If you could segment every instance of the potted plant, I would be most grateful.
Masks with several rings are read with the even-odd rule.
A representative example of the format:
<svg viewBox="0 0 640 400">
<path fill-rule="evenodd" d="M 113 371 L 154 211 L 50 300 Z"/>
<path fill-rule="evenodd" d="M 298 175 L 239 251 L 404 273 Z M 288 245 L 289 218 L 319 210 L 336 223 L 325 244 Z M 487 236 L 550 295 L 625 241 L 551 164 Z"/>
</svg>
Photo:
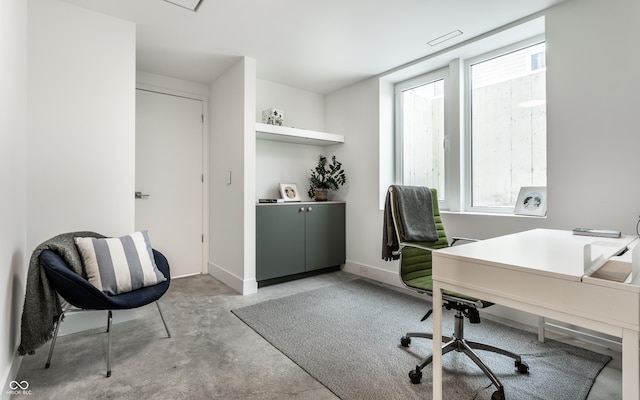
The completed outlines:
<svg viewBox="0 0 640 400">
<path fill-rule="evenodd" d="M 330 165 L 325 155 L 319 154 L 317 166 L 311 170 L 310 183 L 308 193 L 309 197 L 318 201 L 327 201 L 327 190 L 336 190 L 346 183 L 346 176 L 341 163 L 337 160 L 335 155 L 333 155 Z"/>
</svg>

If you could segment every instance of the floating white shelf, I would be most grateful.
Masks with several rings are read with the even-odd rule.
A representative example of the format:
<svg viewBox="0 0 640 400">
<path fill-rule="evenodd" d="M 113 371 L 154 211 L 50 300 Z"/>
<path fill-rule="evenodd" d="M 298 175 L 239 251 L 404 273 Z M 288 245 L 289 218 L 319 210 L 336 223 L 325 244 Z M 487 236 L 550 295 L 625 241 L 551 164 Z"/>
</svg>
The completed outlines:
<svg viewBox="0 0 640 400">
<path fill-rule="evenodd" d="M 274 125 L 260 123 L 256 123 L 256 138 L 259 139 L 277 141 L 325 146 L 335 144 L 344 143 L 344 136 L 336 134 L 322 132 Z"/>
</svg>

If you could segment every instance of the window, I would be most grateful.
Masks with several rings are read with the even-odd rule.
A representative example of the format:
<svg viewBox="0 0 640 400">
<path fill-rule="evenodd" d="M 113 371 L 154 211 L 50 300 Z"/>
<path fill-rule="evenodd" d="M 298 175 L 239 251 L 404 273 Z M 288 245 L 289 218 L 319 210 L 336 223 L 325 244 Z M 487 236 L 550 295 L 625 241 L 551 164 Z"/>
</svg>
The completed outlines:
<svg viewBox="0 0 640 400">
<path fill-rule="evenodd" d="M 546 78 L 544 43 L 540 43 L 496 56 L 490 55 L 468 62 L 470 107 L 471 189 L 471 208 L 514 208 L 521 186 L 546 186 Z"/>
<path fill-rule="evenodd" d="M 546 67 L 546 53 L 545 51 L 541 51 L 539 52 L 531 55 L 530 60 L 531 58 L 531 71 L 534 71 L 547 68 Z"/>
<path fill-rule="evenodd" d="M 438 190 L 440 206 L 443 210 L 495 212 L 511 213 L 522 186 L 546 186 L 546 54 L 543 39 L 539 37 L 467 60 L 455 59 L 450 62 L 449 67 L 395 84 L 396 122 L 395 182 L 402 184 L 433 187 Z"/>
<path fill-rule="evenodd" d="M 443 201 L 445 194 L 445 157 L 444 140 L 445 136 L 444 115 L 444 87 L 445 83 L 444 70 L 410 80 L 396 86 L 397 110 L 400 136 L 398 136 L 397 147 L 402 149 L 397 160 L 397 166 L 396 181 L 401 182 L 405 185 L 424 186 L 437 188 L 439 200 Z"/>
</svg>

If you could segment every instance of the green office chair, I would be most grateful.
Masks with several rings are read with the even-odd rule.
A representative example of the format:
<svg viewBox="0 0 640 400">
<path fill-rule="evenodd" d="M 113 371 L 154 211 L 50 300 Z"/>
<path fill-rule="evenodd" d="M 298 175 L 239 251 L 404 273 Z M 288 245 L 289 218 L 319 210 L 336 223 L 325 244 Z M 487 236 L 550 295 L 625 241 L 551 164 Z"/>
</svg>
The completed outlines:
<svg viewBox="0 0 640 400">
<path fill-rule="evenodd" d="M 385 208 L 385 219 L 391 216 L 392 229 L 397 241 L 392 247 L 392 258 L 400 260 L 400 277 L 403 283 L 408 289 L 431 296 L 433 291 L 432 274 L 432 256 L 431 251 L 447 247 L 461 240 L 468 241 L 477 241 L 469 238 L 453 238 L 450 245 L 448 241 L 439 212 L 437 190 L 421 187 L 401 186 L 393 185 L 388 190 Z M 464 317 L 468 317 L 471 323 L 481 323 L 478 309 L 487 307 L 493 304 L 481 300 L 447 291 L 443 292 L 443 306 L 448 310 L 456 310 L 454 331 L 451 337 L 443 336 L 442 355 L 454 350 L 466 354 L 485 374 L 497 389 L 492 396 L 492 400 L 501 400 L 505 398 L 503 385 L 488 367 L 483 363 L 474 350 L 484 350 L 504 355 L 513 358 L 518 372 L 527 373 L 529 369 L 528 365 L 522 361 L 520 356 L 505 350 L 493 346 L 466 340 L 464 336 Z M 421 210 L 413 210 L 423 217 L 425 212 L 433 213 L 433 230 L 437 231 L 437 239 L 433 241 L 411 241 L 410 235 L 405 235 L 403 231 L 408 230 L 403 210 L 407 211 L 407 207 L 401 207 L 399 198 L 418 199 L 418 203 L 422 202 L 427 203 Z M 417 365 L 415 369 L 409 372 L 410 381 L 415 384 L 420 383 L 422 376 L 421 370 L 432 362 L 433 355 L 429 355 Z M 407 347 L 411 344 L 411 337 L 433 339 L 433 333 L 409 332 L 399 340 L 402 346 Z M 429 310 L 422 320 L 426 320 L 433 311 Z M 385 238 L 385 245 L 393 242 Z M 385 230 L 387 228 L 389 221 L 385 221 Z"/>
</svg>

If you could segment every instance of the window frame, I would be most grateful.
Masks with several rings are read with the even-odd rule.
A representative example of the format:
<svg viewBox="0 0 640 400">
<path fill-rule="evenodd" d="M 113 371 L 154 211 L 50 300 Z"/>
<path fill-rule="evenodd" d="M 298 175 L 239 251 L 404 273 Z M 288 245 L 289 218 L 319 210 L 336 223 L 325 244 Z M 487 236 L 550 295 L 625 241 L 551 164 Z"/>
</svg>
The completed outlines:
<svg viewBox="0 0 640 400">
<path fill-rule="evenodd" d="M 388 165 L 392 169 L 384 180 L 389 178 L 395 183 L 402 184 L 403 174 L 402 133 L 402 103 L 397 92 L 441 79 L 445 80 L 444 88 L 445 100 L 445 135 L 444 139 L 445 153 L 445 185 L 444 201 L 439 202 L 440 210 L 445 212 L 478 213 L 497 215 L 512 215 L 514 207 L 471 207 L 472 194 L 471 167 L 472 169 L 471 126 L 470 65 L 489 59 L 541 43 L 546 42 L 543 26 L 537 33 L 525 39 L 510 43 L 501 42 L 501 46 L 488 51 L 488 45 L 474 53 L 465 52 L 461 54 L 452 53 L 449 63 L 437 65 L 423 73 L 413 76 L 405 74 L 402 79 L 394 80 L 388 93 L 393 99 L 393 118 L 390 122 L 393 130 L 393 136 L 387 144 L 396 147 L 390 150 L 389 156 L 393 158 Z M 381 192 L 381 209 L 384 202 L 385 185 Z"/>
<path fill-rule="evenodd" d="M 395 183 L 404 184 L 403 118 L 404 105 L 402 92 L 441 80 L 443 81 L 444 91 L 444 138 L 443 142 L 444 150 L 444 192 L 438 195 L 444 199 L 439 201 L 439 207 L 442 209 L 449 209 L 449 202 L 450 192 L 448 187 L 450 186 L 449 167 L 451 158 L 449 141 L 450 131 L 448 127 L 447 109 L 449 108 L 450 84 L 450 71 L 449 67 L 443 67 L 399 82 L 394 85 L 395 107 L 395 133 L 394 177 Z"/>
<path fill-rule="evenodd" d="M 471 90 L 471 66 L 489 60 L 542 43 L 546 42 L 544 33 L 527 39 L 516 42 L 464 60 L 463 92 L 462 99 L 464 104 L 463 108 L 464 122 L 464 158 L 465 162 L 464 173 L 460 178 L 464 187 L 464 211 L 471 212 L 497 214 L 512 214 L 515 207 L 510 207 L 506 206 L 500 207 L 473 206 L 472 175 L 473 162 L 472 155 L 472 109 L 471 105 L 472 101 Z"/>
</svg>

